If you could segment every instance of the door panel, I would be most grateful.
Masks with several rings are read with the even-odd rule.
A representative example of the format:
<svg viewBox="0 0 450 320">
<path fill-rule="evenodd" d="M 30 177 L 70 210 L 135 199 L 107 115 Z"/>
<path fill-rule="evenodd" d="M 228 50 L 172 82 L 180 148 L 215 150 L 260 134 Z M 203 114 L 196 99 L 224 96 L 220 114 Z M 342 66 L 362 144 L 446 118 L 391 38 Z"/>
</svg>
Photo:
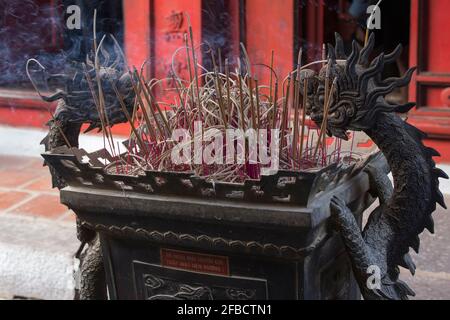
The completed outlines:
<svg viewBox="0 0 450 320">
<path fill-rule="evenodd" d="M 410 86 L 410 100 L 417 101 L 417 108 L 409 114 L 409 122 L 423 130 L 433 137 L 441 137 L 450 138 L 450 111 L 449 107 L 450 87 L 450 59 L 448 59 L 448 53 L 450 49 L 450 33 L 445 31 L 449 24 L 448 15 L 450 8 L 450 1 L 444 0 L 434 0 L 430 1 L 418 0 L 411 0 L 411 36 L 410 65 L 419 67 Z"/>
</svg>

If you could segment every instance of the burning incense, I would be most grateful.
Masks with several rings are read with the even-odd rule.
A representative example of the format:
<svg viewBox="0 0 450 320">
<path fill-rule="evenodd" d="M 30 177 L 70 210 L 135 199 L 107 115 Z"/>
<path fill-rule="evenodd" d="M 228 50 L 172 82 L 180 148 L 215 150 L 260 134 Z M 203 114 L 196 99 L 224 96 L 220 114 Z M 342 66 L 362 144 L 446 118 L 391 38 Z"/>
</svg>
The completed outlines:
<svg viewBox="0 0 450 320">
<path fill-rule="evenodd" d="M 322 123 L 320 129 L 319 137 L 316 148 L 315 147 L 314 158 L 315 158 L 317 154 L 319 147 L 322 143 L 323 148 L 324 147 L 324 143 L 323 145 L 324 139 L 322 142 L 322 137 L 326 137 L 323 135 L 323 131 L 327 129 L 324 127 L 325 119 L 328 115 L 326 111 L 327 111 L 328 90 L 329 84 L 330 70 L 330 66 L 331 64 L 329 60 L 326 69 L 325 81 L 324 90 L 324 97 L 323 116 Z"/>
<path fill-rule="evenodd" d="M 376 11 L 379 10 L 379 5 L 381 4 L 382 0 L 379 0 L 375 6 L 374 6 L 371 14 L 367 20 L 366 30 L 365 35 L 364 47 L 366 47 L 368 42 L 369 34 L 371 28 L 371 24 L 374 18 Z"/>
<path fill-rule="evenodd" d="M 259 130 L 261 122 L 260 107 L 259 89 L 258 79 L 255 78 L 255 87 L 256 103 L 256 107 L 257 127 Z"/>
<path fill-rule="evenodd" d="M 230 101 L 231 95 L 230 78 L 229 67 L 229 63 L 228 59 L 225 59 L 225 65 L 226 81 L 226 85 L 227 103 L 227 111 L 229 114 L 230 119 L 232 119 L 233 115 L 231 109 L 231 99 Z"/>
<path fill-rule="evenodd" d="M 188 20 L 188 28 L 190 37 L 192 54 L 193 61 L 194 67 L 194 77 L 195 75 L 194 87 L 196 91 L 198 105 L 200 113 L 200 119 L 202 118 L 203 114 L 203 109 L 200 98 L 199 89 L 198 63 L 195 51 L 194 39 L 192 27 L 189 15 L 185 14 L 187 16 Z"/>
<path fill-rule="evenodd" d="M 110 83 L 115 93 L 123 112 L 125 115 L 133 133 L 142 151 L 145 152 L 146 150 L 145 145 L 136 129 L 132 119 L 125 105 L 123 96 L 121 94 L 117 88 L 117 87 L 110 79 Z"/>
<path fill-rule="evenodd" d="M 253 93 L 253 84 L 251 75 L 249 75 L 247 79 L 248 79 L 248 83 L 247 84 L 249 88 L 250 106 L 251 106 L 250 111 L 251 109 L 251 118 L 252 128 L 256 129 L 256 120 L 255 109 Z"/>
<path fill-rule="evenodd" d="M 273 73 L 274 55 L 274 50 L 272 50 L 271 53 L 270 70 L 269 90 L 269 103 L 272 103 L 273 94 L 272 90 L 273 82 Z"/>
<path fill-rule="evenodd" d="M 304 134 L 305 132 L 306 110 L 307 89 L 307 87 L 308 89 L 308 78 L 304 79 L 303 87 L 303 91 L 302 112 L 301 134 L 300 139 L 300 147 L 299 156 L 301 160 L 303 153 Z"/>
<path fill-rule="evenodd" d="M 41 94 L 41 93 L 30 73 L 29 70 L 29 64 L 32 62 L 36 63 L 44 72 L 46 72 L 46 68 L 37 60 L 33 58 L 32 58 L 27 61 L 26 66 L 26 73 L 33 87 L 37 93 L 44 101 L 48 101 L 47 97 Z M 52 120 L 55 124 L 58 129 L 58 130 L 66 144 L 69 148 L 73 148 L 72 147 L 67 137 L 62 129 L 60 125 L 60 122 L 56 120 L 53 113 L 50 109 L 50 107 L 46 108 Z"/>
<path fill-rule="evenodd" d="M 215 82 L 216 90 L 218 94 L 218 102 L 221 114 L 221 119 L 225 128 L 227 128 L 227 117 L 224 106 L 221 85 L 219 82 L 220 81 L 219 76 L 217 71 L 217 67 L 214 68 Z"/>
<path fill-rule="evenodd" d="M 161 109 L 154 96 L 150 88 L 140 76 L 138 76 L 142 86 L 145 99 L 149 103 L 149 107 L 152 112 L 152 114 L 159 128 L 158 118 L 156 116 L 156 112 L 155 114 L 154 109 L 155 107 L 158 112 L 159 118 L 161 119 L 166 130 L 169 136 L 170 136 L 172 131 L 164 113 Z"/>
<path fill-rule="evenodd" d="M 326 129 L 328 114 L 329 107 L 331 103 L 331 96 L 333 93 L 335 86 L 337 82 L 337 79 L 334 79 L 330 90 L 328 95 L 324 109 L 324 113 L 322 122 L 319 135 L 317 144 L 314 153 L 314 158 L 316 157 L 318 150 L 319 147 L 321 143 L 323 144 L 324 140 L 322 141 L 323 137 L 326 137 Z"/>
<path fill-rule="evenodd" d="M 102 128 L 103 138 L 105 141 L 105 135 L 112 152 L 114 153 L 115 150 L 114 141 L 112 141 L 112 135 L 109 134 L 108 129 L 110 128 L 108 119 L 107 119 L 105 106 L 104 105 L 104 98 L 103 93 L 100 76 L 100 69 L 98 57 L 98 52 L 96 32 L 96 23 L 97 11 L 98 10 L 94 9 L 93 24 L 93 36 L 94 60 L 94 68 L 95 68 L 98 91 L 98 96 L 94 97 L 95 94 L 91 80 L 86 70 L 85 69 L 85 74 L 87 77 L 88 84 L 92 94 L 93 94 L 94 102 L 97 101 L 96 106 L 99 116 Z M 101 47 L 102 43 L 105 38 L 105 35 L 102 39 L 99 47 Z"/>
<path fill-rule="evenodd" d="M 147 110 L 141 96 L 140 89 L 142 89 L 142 86 L 139 80 L 139 84 L 140 88 L 138 88 L 133 78 L 135 74 L 130 72 L 131 82 L 134 91 L 137 98 L 138 104 L 139 105 L 145 120 L 147 128 L 149 131 L 152 137 L 156 141 L 158 141 L 158 137 L 156 133 L 148 115 Z M 160 130 L 159 126 L 158 129 Z"/>
<path fill-rule="evenodd" d="M 252 128 L 256 129 L 256 116 L 253 93 L 253 83 L 252 79 L 253 79 L 251 70 L 251 66 L 249 57 L 246 49 L 242 42 L 240 44 L 241 48 L 244 56 L 247 68 L 247 84 L 249 92 L 250 104 L 250 112 Z"/>
<path fill-rule="evenodd" d="M 327 62 L 327 58 L 326 45 L 324 42 L 322 45 L 322 56 L 323 66 L 322 64 L 323 68 L 325 66 L 325 62 Z"/>
<path fill-rule="evenodd" d="M 188 36 L 186 32 L 184 35 L 184 39 L 186 50 L 186 57 L 188 70 L 189 76 L 189 83 L 193 83 L 193 77 L 191 67 L 191 62 L 189 50 L 190 52 L 190 50 L 188 42 Z M 191 90 L 189 90 L 190 96 L 192 103 L 195 103 L 194 94 L 194 88 L 192 85 Z"/>
<path fill-rule="evenodd" d="M 284 136 L 286 128 L 288 116 L 288 109 L 289 95 L 291 83 L 291 75 L 290 73 L 287 79 L 287 85 L 286 94 L 284 98 L 283 111 L 282 110 L 281 128 L 280 133 L 281 131 L 280 151 L 279 153 L 281 156 L 284 143 Z"/>
<path fill-rule="evenodd" d="M 103 136 L 104 147 L 106 147 L 106 140 L 104 139 L 108 139 L 108 144 L 109 144 L 111 149 L 112 149 L 110 144 L 109 137 L 105 129 L 106 128 L 102 114 L 102 112 L 99 106 L 99 101 L 93 85 L 92 80 L 87 70 L 85 65 L 83 63 L 84 73 L 85 77 L 87 81 L 89 89 L 90 89 L 94 104 L 96 107 L 98 113 Z"/>
<path fill-rule="evenodd" d="M 293 157 L 294 163 L 296 162 L 298 158 L 297 159 L 298 153 L 297 155 L 298 139 L 298 133 L 299 127 L 298 129 L 299 121 L 299 108 L 300 100 L 299 102 L 300 86 L 300 73 L 302 54 L 302 49 L 300 49 L 298 54 L 297 65 L 297 71 L 296 78 L 294 81 L 294 121 L 293 144 Z"/>
<path fill-rule="evenodd" d="M 243 85 L 243 81 L 241 75 L 240 65 L 239 64 L 238 74 L 239 92 L 240 105 L 239 107 L 241 115 L 241 128 L 242 130 L 246 130 L 245 122 L 244 109 L 244 104 Z"/>
<path fill-rule="evenodd" d="M 203 157 L 199 163 L 177 164 L 171 160 L 172 152 L 178 143 L 185 145 L 196 143 L 201 128 L 201 147 L 213 136 L 209 128 L 224 134 L 226 129 L 256 129 L 257 135 L 254 140 L 259 149 L 261 140 L 258 130 L 265 129 L 279 129 L 279 142 L 280 168 L 287 170 L 306 169 L 324 165 L 324 161 L 318 162 L 312 156 L 315 147 L 315 157 L 321 144 L 324 147 L 328 113 L 336 80 L 330 87 L 330 64 L 328 62 L 325 82 L 324 105 L 324 118 L 321 125 L 317 147 L 310 136 L 316 130 L 310 130 L 306 111 L 308 79 L 301 79 L 301 70 L 310 65 L 323 64 L 324 59 L 302 66 L 302 49 L 298 52 L 296 68 L 281 83 L 283 90 L 279 90 L 279 81 L 274 69 L 274 54 L 272 50 L 270 61 L 270 66 L 264 65 L 270 73 L 267 83 L 252 73 L 250 60 L 244 47 L 242 51 L 244 56 L 242 61 L 247 70 L 241 67 L 241 61 L 237 60 L 237 69 L 230 70 L 229 60 L 225 58 L 223 67 L 221 53 L 218 58 L 221 65 L 217 64 L 217 52 L 210 51 L 213 67 L 210 71 L 198 64 L 191 31 L 184 36 L 185 47 L 180 48 L 189 70 L 184 80 L 175 71 L 166 79 L 146 79 L 144 75 L 135 68 L 129 70 L 132 88 L 135 94 L 135 107 L 131 115 L 130 105 L 126 108 L 125 97 L 119 92 L 117 83 L 110 82 L 118 102 L 130 127 L 130 141 L 127 147 L 128 152 L 109 165 L 107 170 L 122 174 L 144 174 L 146 169 L 183 172 L 192 171 L 197 175 L 211 181 L 242 182 L 249 178 L 258 179 L 264 166 L 261 162 L 254 163 L 250 162 L 250 139 L 245 137 L 242 143 L 235 139 L 230 142 L 223 138 L 222 152 L 241 147 L 245 150 L 242 163 L 236 164 L 215 163 L 209 164 L 203 162 Z M 107 112 L 109 100 L 104 97 L 101 103 L 97 87 L 89 79 L 102 127 L 109 128 Z M 165 81 L 172 87 L 163 89 L 175 91 L 172 102 L 160 102 L 156 100 L 155 86 L 160 85 Z M 179 141 L 172 140 L 171 132 L 175 129 L 185 129 L 190 134 Z M 112 144 L 110 131 L 104 131 L 109 143 Z M 268 134 L 269 144 L 276 138 Z M 293 113 L 291 120 L 289 107 L 292 103 Z M 168 111 L 163 109 L 162 105 L 169 105 Z M 336 158 L 337 151 L 334 152 L 335 157 L 330 156 L 331 161 Z M 326 157 L 324 148 L 322 152 L 322 158 Z M 120 154 L 120 149 L 115 144 L 115 148 Z M 214 148 L 213 155 L 219 154 Z M 142 109 L 137 115 L 137 108 Z"/>
<path fill-rule="evenodd" d="M 272 128 L 276 128 L 277 119 L 278 115 L 278 105 L 277 101 L 278 97 L 278 81 L 276 81 L 275 84 L 275 95 L 273 101 L 272 122 Z"/>
</svg>

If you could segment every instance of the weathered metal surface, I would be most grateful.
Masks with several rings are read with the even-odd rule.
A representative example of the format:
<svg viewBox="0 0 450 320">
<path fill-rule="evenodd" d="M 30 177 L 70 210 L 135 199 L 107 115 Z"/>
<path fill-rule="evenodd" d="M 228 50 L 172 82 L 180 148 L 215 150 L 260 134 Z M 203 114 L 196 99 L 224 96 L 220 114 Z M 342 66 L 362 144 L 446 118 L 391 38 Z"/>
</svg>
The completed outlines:
<svg viewBox="0 0 450 320">
<path fill-rule="evenodd" d="M 333 236 L 328 222 L 330 198 L 337 194 L 346 201 L 360 221 L 362 212 L 375 200 L 370 193 L 369 177 L 365 170 L 369 165 L 375 166 L 385 163 L 379 153 L 351 165 L 334 165 L 308 172 L 294 172 L 280 171 L 277 175 L 240 183 L 212 183 L 188 173 L 146 171 L 137 176 L 114 175 L 104 172 L 104 159 L 111 161 L 112 157 L 104 150 L 89 154 L 82 150 L 60 147 L 44 154 L 45 161 L 59 173 L 68 185 L 60 191 L 61 201 L 76 212 L 80 225 L 83 229 L 97 231 L 100 235 L 110 297 L 114 299 L 358 299 L 359 292 L 339 237 Z M 226 263 L 224 274 L 202 271 L 215 266 L 208 265 L 208 259 L 222 265 Z M 182 251 L 178 261 L 167 262 L 166 251 Z M 196 261 L 198 256 L 206 256 L 205 260 Z M 195 269 L 191 268 L 195 260 Z"/>
<path fill-rule="evenodd" d="M 247 180 L 243 183 L 212 182 L 188 172 L 169 172 L 145 170 L 145 175 L 110 174 L 105 172 L 104 167 L 105 160 L 110 162 L 114 159 L 105 149 L 89 154 L 82 149 L 70 148 L 62 146 L 42 155 L 48 164 L 58 172 L 68 185 L 89 188 L 135 192 L 145 194 L 187 196 L 208 199 L 219 199 L 249 202 L 290 204 L 306 206 L 325 191 L 333 189 L 358 175 L 375 155 L 348 165 L 342 165 L 333 164 L 324 168 L 306 171 L 292 171 L 280 170 L 275 175 L 263 176 L 258 180 Z"/>
</svg>

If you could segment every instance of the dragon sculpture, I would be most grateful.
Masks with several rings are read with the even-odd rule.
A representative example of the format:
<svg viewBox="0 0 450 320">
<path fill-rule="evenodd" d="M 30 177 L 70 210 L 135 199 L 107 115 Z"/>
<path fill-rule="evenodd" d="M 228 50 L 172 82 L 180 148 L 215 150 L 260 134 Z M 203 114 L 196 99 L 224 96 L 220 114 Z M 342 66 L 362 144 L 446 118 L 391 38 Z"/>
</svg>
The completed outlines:
<svg viewBox="0 0 450 320">
<path fill-rule="evenodd" d="M 405 113 L 415 106 L 414 102 L 403 105 L 392 105 L 386 102 L 385 96 L 396 88 L 406 86 L 410 81 L 416 68 L 409 69 L 403 77 L 382 79 L 381 75 L 385 65 L 395 61 L 402 51 L 401 44 L 390 54 L 381 54 L 371 61 L 369 57 L 374 45 L 374 35 L 372 34 L 366 46 L 361 49 L 353 41 L 351 54 L 347 57 L 344 51 L 343 40 L 337 33 L 335 47 L 328 45 L 328 63 L 317 73 L 311 70 L 304 73 L 310 79 L 307 91 L 307 111 L 315 122 L 320 125 L 324 118 L 324 106 L 325 78 L 327 74 L 336 81 L 335 91 L 330 94 L 331 100 L 327 110 L 326 128 L 328 135 L 347 139 L 347 130 L 363 131 L 374 141 L 384 155 L 391 170 L 394 181 L 394 188 L 385 174 L 368 170 L 372 185 L 379 198 L 380 204 L 370 215 L 367 224 L 362 232 L 351 211 L 341 199 L 335 197 L 331 200 L 330 209 L 333 221 L 340 233 L 350 258 L 354 274 L 365 299 L 405 299 L 415 294 L 406 284 L 399 279 L 399 266 L 404 266 L 414 275 L 415 266 L 408 252 L 410 247 L 418 253 L 420 244 L 419 235 L 426 228 L 433 234 L 433 220 L 431 214 L 436 210 L 436 202 L 446 209 L 443 196 L 439 190 L 439 178 L 449 178 L 444 172 L 436 167 L 432 157 L 439 156 L 439 152 L 425 146 L 421 141 L 427 136 L 422 132 L 402 119 L 397 113 Z M 377 266 L 381 272 L 381 285 L 370 290 L 366 283 L 370 275 L 368 271 L 370 266 Z"/>
<path fill-rule="evenodd" d="M 38 61 L 31 59 L 27 64 L 27 73 L 36 90 L 44 101 L 49 102 L 57 101 L 56 109 L 51 119 L 48 123 L 49 133 L 42 141 L 46 151 L 52 150 L 62 146 L 78 147 L 79 134 L 83 124 L 90 124 L 86 131 L 97 128 L 101 130 L 101 121 L 98 108 L 98 97 L 94 97 L 92 92 L 99 92 L 99 83 L 101 88 L 105 102 L 105 115 L 110 126 L 128 121 L 117 98 L 116 89 L 123 98 L 123 103 L 128 113 L 132 114 L 134 108 L 135 92 L 133 88 L 131 72 L 126 71 L 124 63 L 119 60 L 121 55 L 116 48 L 116 59 L 110 63 L 110 54 L 104 50 L 100 42 L 99 50 L 102 55 L 101 65 L 96 65 L 88 56 L 85 64 L 73 60 L 63 74 L 46 74 L 45 69 Z M 100 246 L 100 242 L 96 232 L 81 226 L 77 218 L 77 236 L 81 244 L 76 256 L 80 261 L 79 280 L 80 278 L 80 290 L 77 290 L 75 298 L 82 299 L 107 299 L 104 266 Z M 64 85 L 64 89 L 58 89 L 55 94 L 48 96 L 42 96 L 28 70 L 28 66 L 31 61 L 38 64 L 43 72 L 46 85 L 53 80 Z M 66 186 L 64 180 L 54 169 L 49 166 L 52 177 L 53 187 L 62 188 Z"/>
</svg>

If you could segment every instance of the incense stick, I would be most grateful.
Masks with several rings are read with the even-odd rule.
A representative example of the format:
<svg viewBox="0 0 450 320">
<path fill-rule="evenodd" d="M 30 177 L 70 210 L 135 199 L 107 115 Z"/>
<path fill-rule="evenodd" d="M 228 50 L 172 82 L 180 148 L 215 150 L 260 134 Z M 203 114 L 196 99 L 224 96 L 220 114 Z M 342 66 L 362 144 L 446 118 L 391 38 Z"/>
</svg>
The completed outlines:
<svg viewBox="0 0 450 320">
<path fill-rule="evenodd" d="M 131 117 L 125 105 L 123 96 L 122 95 L 119 91 L 114 83 L 110 80 L 111 87 L 112 87 L 117 97 L 122 110 L 126 117 L 134 134 L 139 145 L 142 151 L 146 151 L 145 145 L 135 127 Z"/>
<path fill-rule="evenodd" d="M 251 76 L 249 75 L 247 79 L 249 90 L 250 103 L 251 109 L 250 107 L 251 113 L 251 118 L 252 128 L 254 129 L 256 128 L 255 109 L 253 95 L 253 85 Z"/>
<path fill-rule="evenodd" d="M 303 151 L 304 135 L 305 128 L 306 114 L 306 106 L 307 94 L 308 82 L 308 78 L 304 79 L 303 88 L 303 92 L 302 111 L 303 109 L 302 117 L 301 130 L 300 143 L 300 147 L 299 156 L 301 160 L 302 158 Z"/>
<path fill-rule="evenodd" d="M 230 99 L 231 95 L 230 80 L 229 67 L 229 63 L 228 59 L 225 59 L 225 65 L 226 81 L 226 85 L 227 103 L 227 114 L 228 114 L 230 119 L 232 119 L 233 115 L 232 113 L 231 115 L 231 110 L 230 105 L 231 107 L 231 101 Z"/>
<path fill-rule="evenodd" d="M 300 102 L 299 99 L 300 87 L 299 89 L 300 83 L 300 73 L 302 54 L 302 49 L 300 49 L 298 53 L 297 66 L 297 71 L 296 78 L 294 81 L 294 121 L 293 144 L 293 156 L 294 164 L 297 160 L 297 156 L 298 132 L 299 128 L 298 127 L 299 121 L 298 116 L 299 118 L 299 106 Z"/>
<path fill-rule="evenodd" d="M 274 55 L 274 50 L 272 49 L 271 53 L 270 70 L 269 90 L 269 104 L 272 103 L 273 93 L 272 89 L 273 83 L 273 73 Z"/>
<path fill-rule="evenodd" d="M 272 128 L 275 129 L 276 127 L 277 120 L 278 116 L 278 105 L 277 101 L 278 97 L 278 81 L 276 81 L 275 84 L 275 94 L 273 102 L 273 106 L 272 117 L 273 117 L 272 121 Z"/>
<path fill-rule="evenodd" d="M 130 76 L 132 80 L 131 83 L 134 91 L 137 98 L 138 104 L 139 105 L 145 120 L 147 128 L 148 129 L 152 137 L 157 143 L 159 139 L 155 131 L 154 130 L 149 117 L 146 109 L 140 94 L 140 92 L 136 85 L 136 84 L 133 79 L 134 75 L 130 70 Z M 140 81 L 139 82 L 140 89 L 142 89 L 142 87 Z"/>
<path fill-rule="evenodd" d="M 200 113 L 200 120 L 203 116 L 203 107 L 201 103 L 199 91 L 199 85 L 198 68 L 197 63 L 198 65 L 196 54 L 195 52 L 194 39 L 192 27 L 189 15 L 185 13 L 188 19 L 188 28 L 190 37 L 192 54 L 193 61 L 194 67 L 194 72 L 195 82 L 194 82 L 198 103 L 198 105 Z"/>
<path fill-rule="evenodd" d="M 246 130 L 245 125 L 244 106 L 243 88 L 242 85 L 243 81 L 241 75 L 240 64 L 240 60 L 238 60 L 238 78 L 239 90 L 240 106 L 241 124 L 241 126 L 242 130 Z"/>
<path fill-rule="evenodd" d="M 280 155 L 282 154 L 282 150 L 284 143 L 284 133 L 285 135 L 287 116 L 288 110 L 289 93 L 291 81 L 291 75 L 289 75 L 287 80 L 287 84 L 286 95 L 284 99 L 284 100 L 281 123 L 281 134 L 280 151 Z"/>
<path fill-rule="evenodd" d="M 324 110 L 323 118 L 321 126 L 317 144 L 314 153 L 314 158 L 316 157 L 318 150 L 319 147 L 321 143 L 322 138 L 326 133 L 326 128 L 328 115 L 328 111 L 331 99 L 332 98 L 328 96 L 327 101 Z M 329 95 L 331 96 L 333 93 L 336 83 L 336 78 L 335 78 L 332 85 L 330 90 L 329 91 Z"/>
<path fill-rule="evenodd" d="M 261 122 L 260 111 L 260 105 L 259 88 L 258 79 L 255 78 L 255 86 L 256 104 L 256 109 L 257 125 L 258 130 L 260 127 Z"/>
</svg>

